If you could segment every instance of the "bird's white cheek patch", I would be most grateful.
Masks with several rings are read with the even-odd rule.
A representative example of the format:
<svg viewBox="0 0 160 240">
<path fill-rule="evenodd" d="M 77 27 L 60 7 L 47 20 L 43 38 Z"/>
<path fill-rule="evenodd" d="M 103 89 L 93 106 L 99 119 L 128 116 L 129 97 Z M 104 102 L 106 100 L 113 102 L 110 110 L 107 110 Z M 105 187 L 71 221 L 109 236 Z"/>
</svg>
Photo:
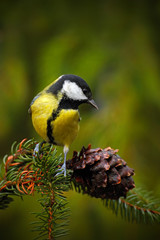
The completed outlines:
<svg viewBox="0 0 160 240">
<path fill-rule="evenodd" d="M 87 98 L 80 87 L 74 82 L 70 82 L 69 80 L 65 80 L 63 85 L 62 92 L 63 93 L 65 93 L 70 99 L 77 100 L 86 100 Z"/>
</svg>

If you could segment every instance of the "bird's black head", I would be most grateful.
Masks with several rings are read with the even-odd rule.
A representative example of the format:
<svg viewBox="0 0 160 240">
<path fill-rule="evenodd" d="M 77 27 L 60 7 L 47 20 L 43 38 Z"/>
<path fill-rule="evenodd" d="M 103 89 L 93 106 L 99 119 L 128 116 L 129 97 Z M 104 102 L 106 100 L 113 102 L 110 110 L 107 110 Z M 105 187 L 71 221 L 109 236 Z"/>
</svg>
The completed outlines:
<svg viewBox="0 0 160 240">
<path fill-rule="evenodd" d="M 65 100 L 69 100 L 75 103 L 77 104 L 75 105 L 79 105 L 82 103 L 89 103 L 94 107 L 98 109 L 97 105 L 96 104 L 92 98 L 92 93 L 89 86 L 88 85 L 81 77 L 75 75 L 67 74 L 65 75 L 60 76 L 56 82 L 48 88 L 47 92 L 51 92 L 57 95 L 59 91 L 60 92 L 62 93 L 65 99 Z"/>
</svg>

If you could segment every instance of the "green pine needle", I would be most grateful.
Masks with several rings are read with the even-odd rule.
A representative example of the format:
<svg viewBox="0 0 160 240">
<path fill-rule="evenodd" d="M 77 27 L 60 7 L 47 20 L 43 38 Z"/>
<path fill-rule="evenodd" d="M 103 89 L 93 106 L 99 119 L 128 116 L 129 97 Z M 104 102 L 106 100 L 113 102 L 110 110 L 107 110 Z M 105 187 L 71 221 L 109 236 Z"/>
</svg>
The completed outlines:
<svg viewBox="0 0 160 240">
<path fill-rule="evenodd" d="M 127 198 L 126 199 L 122 198 L 120 198 L 117 200 L 104 200 L 105 205 L 109 208 L 117 215 L 121 215 L 121 217 L 129 222 L 143 223 L 147 224 L 152 223 L 160 223 L 160 202 L 158 199 L 154 199 L 153 194 L 148 192 L 141 189 L 136 189 L 130 191 Z"/>
</svg>

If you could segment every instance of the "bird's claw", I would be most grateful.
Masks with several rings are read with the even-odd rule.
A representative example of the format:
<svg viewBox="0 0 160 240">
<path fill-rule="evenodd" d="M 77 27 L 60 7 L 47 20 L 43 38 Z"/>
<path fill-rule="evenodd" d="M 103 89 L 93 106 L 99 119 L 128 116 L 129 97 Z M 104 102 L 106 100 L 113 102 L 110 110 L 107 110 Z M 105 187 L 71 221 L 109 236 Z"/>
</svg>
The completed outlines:
<svg viewBox="0 0 160 240">
<path fill-rule="evenodd" d="M 42 141 L 42 142 L 36 144 L 36 145 L 33 152 L 33 156 L 36 157 L 37 157 L 42 147 L 45 142 L 46 141 Z"/>
<path fill-rule="evenodd" d="M 37 157 L 38 154 L 40 149 L 40 143 L 37 143 L 34 149 L 33 154 L 34 157 Z"/>
<path fill-rule="evenodd" d="M 60 169 L 59 169 L 57 174 L 55 175 L 57 176 L 63 173 L 64 173 L 64 177 L 66 177 L 66 164 L 64 163 Z"/>
</svg>

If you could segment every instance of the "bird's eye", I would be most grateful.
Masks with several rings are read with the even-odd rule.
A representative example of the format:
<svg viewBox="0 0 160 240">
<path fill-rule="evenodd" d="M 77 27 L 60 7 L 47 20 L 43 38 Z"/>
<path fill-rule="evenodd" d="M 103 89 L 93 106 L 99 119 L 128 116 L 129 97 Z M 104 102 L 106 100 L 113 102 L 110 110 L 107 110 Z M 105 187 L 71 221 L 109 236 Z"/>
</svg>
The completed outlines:
<svg viewBox="0 0 160 240">
<path fill-rule="evenodd" d="M 84 95 L 85 94 L 89 91 L 85 88 L 83 90 Z"/>
</svg>

